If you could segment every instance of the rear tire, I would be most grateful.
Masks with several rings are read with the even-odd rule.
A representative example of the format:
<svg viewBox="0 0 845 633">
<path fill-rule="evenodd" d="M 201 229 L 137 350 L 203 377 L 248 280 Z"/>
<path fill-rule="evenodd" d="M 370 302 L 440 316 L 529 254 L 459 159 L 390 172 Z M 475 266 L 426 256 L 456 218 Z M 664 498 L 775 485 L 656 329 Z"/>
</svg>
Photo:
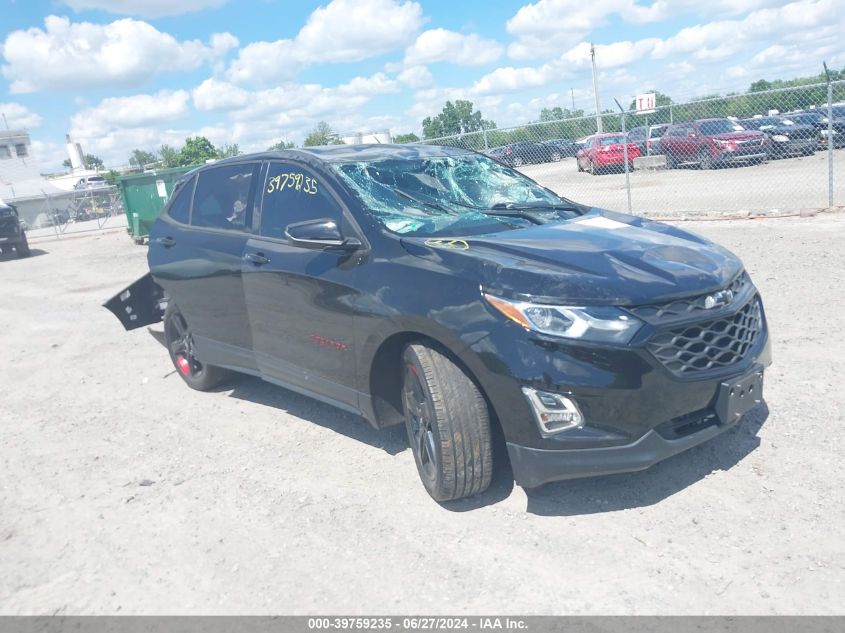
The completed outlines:
<svg viewBox="0 0 845 633">
<path fill-rule="evenodd" d="M 562 157 L 561 153 L 559 152 L 553 152 L 551 155 L 551 161 L 553 162 L 557 162 L 561 161 Z"/>
<path fill-rule="evenodd" d="M 594 176 L 597 175 L 597 169 L 594 162 L 591 159 L 590 161 L 588 170 L 590 174 Z"/>
<path fill-rule="evenodd" d="M 514 157 L 512 161 L 513 167 L 518 167 L 522 166 L 524 162 L 522 158 L 517 156 L 518 157 Z"/>
<path fill-rule="evenodd" d="M 167 306 L 164 316 L 164 331 L 166 344 L 172 361 L 177 373 L 190 388 L 200 391 L 206 391 L 215 387 L 231 376 L 231 372 L 222 368 L 202 363 L 196 358 L 193 344 L 192 333 L 187 323 L 176 305 L 171 301 Z"/>
<path fill-rule="evenodd" d="M 710 170 L 714 168 L 714 162 L 711 154 L 709 150 L 705 148 L 699 150 L 698 156 L 698 160 L 700 169 L 705 170 Z"/>
<path fill-rule="evenodd" d="M 18 258 L 25 258 L 31 256 L 31 252 L 25 233 L 21 240 L 17 245 L 15 249 Z"/>
<path fill-rule="evenodd" d="M 437 501 L 449 501 L 479 494 L 490 486 L 493 468 L 492 445 L 489 414 L 485 399 L 467 374 L 442 353 L 423 344 L 411 344 L 405 348 L 402 359 L 403 367 L 403 381 L 402 398 L 407 432 L 422 483 L 431 497 Z"/>
</svg>

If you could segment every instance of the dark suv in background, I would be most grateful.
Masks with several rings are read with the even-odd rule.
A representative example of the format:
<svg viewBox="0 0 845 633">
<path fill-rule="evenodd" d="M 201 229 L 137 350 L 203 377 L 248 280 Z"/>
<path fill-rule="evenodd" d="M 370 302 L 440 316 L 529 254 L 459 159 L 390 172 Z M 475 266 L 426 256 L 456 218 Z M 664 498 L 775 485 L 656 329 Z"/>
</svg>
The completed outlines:
<svg viewBox="0 0 845 633">
<path fill-rule="evenodd" d="M 20 219 L 17 209 L 12 205 L 0 202 L 0 252 L 6 252 L 14 248 L 18 257 L 26 257 L 30 255 L 30 251 L 23 223 Z"/>
<path fill-rule="evenodd" d="M 441 502 L 477 494 L 489 487 L 494 467 L 494 438 L 503 437 L 517 484 L 532 487 L 556 480 L 639 470 L 728 430 L 762 400 L 763 370 L 771 361 L 762 299 L 739 259 L 724 248 L 677 227 L 586 206 L 564 199 L 518 172 L 474 152 L 429 145 L 341 145 L 245 155 L 201 167 L 185 175 L 150 232 L 149 273 L 106 303 L 128 330 L 164 320 L 164 340 L 177 373 L 191 389 L 210 390 L 232 371 L 254 375 L 360 415 L 377 428 L 404 423 L 420 477 L 431 496 Z"/>
<path fill-rule="evenodd" d="M 831 124 L 828 122 L 827 109 L 825 108 L 809 111 L 804 111 L 789 113 L 786 116 L 797 124 L 805 124 L 812 125 L 817 131 L 819 135 L 819 142 L 820 148 L 825 149 L 828 143 L 827 139 L 829 131 L 832 131 L 833 145 L 836 148 L 840 148 L 845 147 L 845 106 L 834 106 L 832 110 L 833 116 Z"/>
<path fill-rule="evenodd" d="M 509 167 L 519 167 L 525 164 L 530 164 L 559 161 L 562 157 L 561 149 L 555 145 L 529 141 L 520 141 L 487 151 L 488 156 Z"/>
<path fill-rule="evenodd" d="M 757 130 L 748 131 L 735 121 L 725 118 L 713 118 L 675 124 L 668 128 L 660 141 L 661 153 L 666 156 L 667 167 L 671 169 L 683 164 L 698 164 L 701 169 L 712 169 L 716 167 L 739 162 L 758 163 L 767 158 L 769 141 L 767 135 Z"/>
<path fill-rule="evenodd" d="M 769 157 L 775 159 L 795 155 L 809 156 L 815 152 L 819 142 L 819 133 L 813 125 L 805 124 L 799 124 L 787 117 L 768 116 L 745 119 L 738 122 L 747 130 L 758 130 L 766 134 L 769 138 Z"/>
</svg>

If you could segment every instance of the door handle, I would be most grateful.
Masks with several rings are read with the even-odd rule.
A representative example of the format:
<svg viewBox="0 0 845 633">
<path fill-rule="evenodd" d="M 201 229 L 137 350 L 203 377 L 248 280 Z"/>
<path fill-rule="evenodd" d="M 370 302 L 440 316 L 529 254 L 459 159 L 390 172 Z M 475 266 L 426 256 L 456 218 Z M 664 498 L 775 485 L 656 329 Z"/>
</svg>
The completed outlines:
<svg viewBox="0 0 845 633">
<path fill-rule="evenodd" d="M 169 236 L 155 238 L 155 242 L 167 248 L 174 246 L 176 242 L 175 239 Z"/>
<path fill-rule="evenodd" d="M 251 263 L 257 266 L 263 265 L 269 263 L 269 259 L 261 253 L 248 253 L 243 256 L 244 261 Z"/>
</svg>

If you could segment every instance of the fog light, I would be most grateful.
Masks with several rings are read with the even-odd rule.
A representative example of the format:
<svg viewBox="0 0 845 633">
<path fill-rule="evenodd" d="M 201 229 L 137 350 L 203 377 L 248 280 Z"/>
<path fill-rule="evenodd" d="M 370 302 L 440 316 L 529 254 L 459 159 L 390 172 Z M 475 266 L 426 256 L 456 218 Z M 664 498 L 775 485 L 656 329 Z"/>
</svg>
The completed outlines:
<svg viewBox="0 0 845 633">
<path fill-rule="evenodd" d="M 555 393 L 539 391 L 532 388 L 523 387 L 522 390 L 530 405 L 535 419 L 543 436 L 548 436 L 579 427 L 583 425 L 583 417 L 575 402 L 570 399 Z"/>
</svg>

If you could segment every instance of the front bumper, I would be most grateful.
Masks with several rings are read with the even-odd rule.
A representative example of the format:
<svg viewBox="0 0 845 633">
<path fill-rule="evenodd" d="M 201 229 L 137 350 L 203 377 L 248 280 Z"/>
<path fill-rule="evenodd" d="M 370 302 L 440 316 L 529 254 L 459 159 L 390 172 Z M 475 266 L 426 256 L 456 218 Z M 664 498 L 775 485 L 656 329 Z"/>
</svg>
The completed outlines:
<svg viewBox="0 0 845 633">
<path fill-rule="evenodd" d="M 718 435 L 737 423 L 726 418 L 720 404 L 724 395 L 723 384 L 761 372 L 771 363 L 771 345 L 761 304 L 761 330 L 757 340 L 741 361 L 723 369 L 703 371 L 694 375 L 679 375 L 665 366 L 646 347 L 662 329 L 646 326 L 628 348 L 577 345 L 545 339 L 508 325 L 471 346 L 479 357 L 491 361 L 479 375 L 503 430 L 516 483 L 530 488 L 553 481 L 641 470 Z M 543 435 L 528 400 L 522 394 L 523 386 L 559 395 L 572 400 L 583 415 L 583 426 L 551 435 Z M 747 289 L 712 319 L 718 320 L 745 312 L 737 308 L 751 302 Z M 701 317 L 693 317 L 693 323 L 702 324 Z"/>
<path fill-rule="evenodd" d="M 723 151 L 715 160 L 718 163 L 723 164 L 743 162 L 758 160 L 763 160 L 767 158 L 767 150 L 761 147 L 760 151 L 756 151 L 752 153 L 744 153 Z"/>
<path fill-rule="evenodd" d="M 721 434 L 738 424 L 734 422 L 727 424 L 710 424 L 698 431 L 677 439 L 667 439 L 656 429 L 650 431 L 636 441 L 626 445 L 594 448 L 553 450 L 528 447 L 508 442 L 507 448 L 516 483 L 521 486 L 529 488 L 557 481 L 596 476 L 633 472 L 644 470 L 663 460 L 687 450 Z"/>
</svg>

